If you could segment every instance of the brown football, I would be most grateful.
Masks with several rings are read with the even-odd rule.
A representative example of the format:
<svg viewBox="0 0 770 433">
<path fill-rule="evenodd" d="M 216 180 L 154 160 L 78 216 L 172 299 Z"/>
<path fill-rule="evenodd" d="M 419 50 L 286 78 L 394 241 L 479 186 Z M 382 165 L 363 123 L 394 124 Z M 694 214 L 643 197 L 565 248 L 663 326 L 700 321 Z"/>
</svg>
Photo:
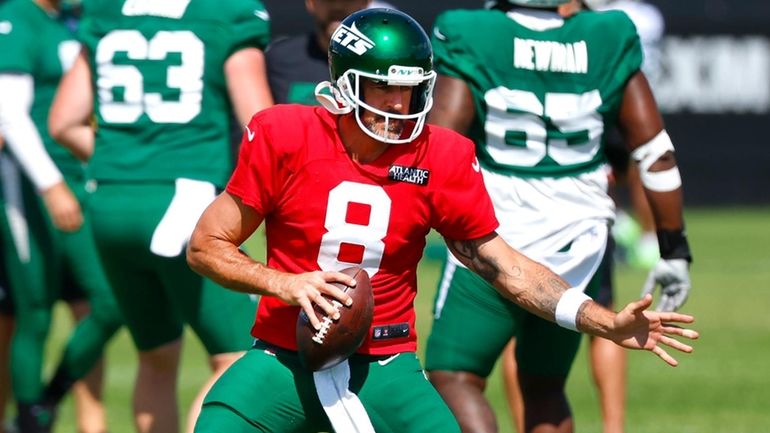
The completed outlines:
<svg viewBox="0 0 770 433">
<path fill-rule="evenodd" d="M 339 271 L 353 277 L 356 281 L 356 287 L 350 287 L 339 284 L 334 284 L 346 292 L 353 300 L 353 304 L 349 308 L 333 300 L 340 314 L 340 318 L 336 321 L 326 316 L 320 308 L 314 304 L 316 315 L 321 320 L 322 326 L 320 330 L 315 330 L 304 311 L 300 310 L 296 326 L 296 338 L 300 360 L 306 368 L 312 371 L 316 371 L 332 367 L 351 356 L 363 343 L 371 326 L 374 309 L 374 301 L 372 289 L 368 274 L 362 269 L 358 267 L 352 267 Z"/>
</svg>

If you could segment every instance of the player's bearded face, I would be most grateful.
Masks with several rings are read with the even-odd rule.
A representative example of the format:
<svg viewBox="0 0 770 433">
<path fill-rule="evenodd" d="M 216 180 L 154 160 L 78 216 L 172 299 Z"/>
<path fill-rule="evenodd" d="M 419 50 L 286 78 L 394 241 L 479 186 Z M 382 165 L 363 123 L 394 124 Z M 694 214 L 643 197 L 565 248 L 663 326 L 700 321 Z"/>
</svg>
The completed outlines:
<svg viewBox="0 0 770 433">
<path fill-rule="evenodd" d="M 367 80 L 365 88 L 366 103 L 386 113 L 399 115 L 408 114 L 411 98 L 412 88 L 407 86 L 392 86 L 382 83 L 375 83 Z M 390 139 L 399 139 L 405 127 L 405 120 L 401 119 L 396 119 L 390 116 L 386 117 L 382 115 L 365 109 L 361 119 L 364 126 L 371 132 L 382 137 Z"/>
<path fill-rule="evenodd" d="M 380 136 L 390 139 L 399 139 L 404 128 L 404 120 L 400 119 L 386 118 L 378 114 L 369 112 L 368 111 L 362 120 L 365 126 L 372 132 Z M 388 113 L 395 114 L 403 114 L 395 110 L 389 110 Z"/>
</svg>

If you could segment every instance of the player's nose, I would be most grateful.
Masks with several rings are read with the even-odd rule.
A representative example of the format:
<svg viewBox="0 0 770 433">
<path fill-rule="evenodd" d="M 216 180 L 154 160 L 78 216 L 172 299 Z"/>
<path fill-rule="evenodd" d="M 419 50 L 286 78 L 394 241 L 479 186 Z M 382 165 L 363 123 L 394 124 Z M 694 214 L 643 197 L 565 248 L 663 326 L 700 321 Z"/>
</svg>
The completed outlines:
<svg viewBox="0 0 770 433">
<path fill-rule="evenodd" d="M 404 86 L 391 86 L 387 95 L 387 101 L 389 108 L 395 109 L 401 112 L 406 104 L 406 93 Z"/>
</svg>

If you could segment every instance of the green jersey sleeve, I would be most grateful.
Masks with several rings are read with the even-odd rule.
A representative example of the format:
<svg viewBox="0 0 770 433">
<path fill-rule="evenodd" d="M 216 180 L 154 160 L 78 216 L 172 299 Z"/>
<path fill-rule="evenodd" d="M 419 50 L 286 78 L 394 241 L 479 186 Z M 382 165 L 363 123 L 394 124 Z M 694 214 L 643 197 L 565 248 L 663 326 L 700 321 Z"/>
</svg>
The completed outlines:
<svg viewBox="0 0 770 433">
<path fill-rule="evenodd" d="M 245 0 L 238 3 L 238 9 L 234 18 L 232 32 L 231 30 L 232 39 L 230 45 L 230 54 L 243 48 L 254 47 L 263 50 L 268 45 L 270 38 L 270 18 L 268 12 L 260 1 L 252 0 Z"/>
<path fill-rule="evenodd" d="M 86 43 L 94 32 L 93 26 L 96 21 L 94 17 L 99 15 L 98 11 L 100 8 L 100 4 L 93 0 L 82 0 L 82 10 L 76 31 L 76 36 L 78 40 L 87 45 Z"/>
<path fill-rule="evenodd" d="M 18 9 L 13 7 L 15 2 L 0 5 L 0 54 L 0 72 L 6 73 L 10 72 L 17 73 L 25 73 L 30 74 L 34 72 L 34 64 L 35 60 L 31 54 L 36 51 L 32 48 L 35 44 L 34 31 L 34 27 L 28 23 L 23 14 Z"/>
<path fill-rule="evenodd" d="M 607 11 L 607 34 L 615 34 L 622 43 L 620 44 L 619 57 L 615 71 L 615 78 L 621 86 L 626 83 L 632 75 L 642 68 L 643 54 L 641 42 L 636 27 L 627 15 L 621 11 Z"/>
<path fill-rule="evenodd" d="M 465 27 L 466 20 L 464 11 L 448 11 L 441 14 L 436 19 L 431 36 L 431 40 L 434 51 L 434 67 L 437 73 L 457 78 L 462 79 L 466 76 L 465 67 L 472 58 L 464 45 L 464 37 L 457 34 L 458 30 L 461 32 Z"/>
</svg>

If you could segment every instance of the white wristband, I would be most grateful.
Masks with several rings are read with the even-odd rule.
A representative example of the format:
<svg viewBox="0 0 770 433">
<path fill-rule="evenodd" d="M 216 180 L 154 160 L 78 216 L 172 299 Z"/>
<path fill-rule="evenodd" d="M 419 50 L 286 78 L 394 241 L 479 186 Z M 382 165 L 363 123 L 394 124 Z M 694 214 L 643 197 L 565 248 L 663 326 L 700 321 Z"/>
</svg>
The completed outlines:
<svg viewBox="0 0 770 433">
<path fill-rule="evenodd" d="M 586 301 L 592 299 L 578 288 L 571 288 L 564 292 L 557 304 L 555 314 L 556 323 L 565 328 L 577 331 L 576 319 L 580 306 Z"/>
</svg>

